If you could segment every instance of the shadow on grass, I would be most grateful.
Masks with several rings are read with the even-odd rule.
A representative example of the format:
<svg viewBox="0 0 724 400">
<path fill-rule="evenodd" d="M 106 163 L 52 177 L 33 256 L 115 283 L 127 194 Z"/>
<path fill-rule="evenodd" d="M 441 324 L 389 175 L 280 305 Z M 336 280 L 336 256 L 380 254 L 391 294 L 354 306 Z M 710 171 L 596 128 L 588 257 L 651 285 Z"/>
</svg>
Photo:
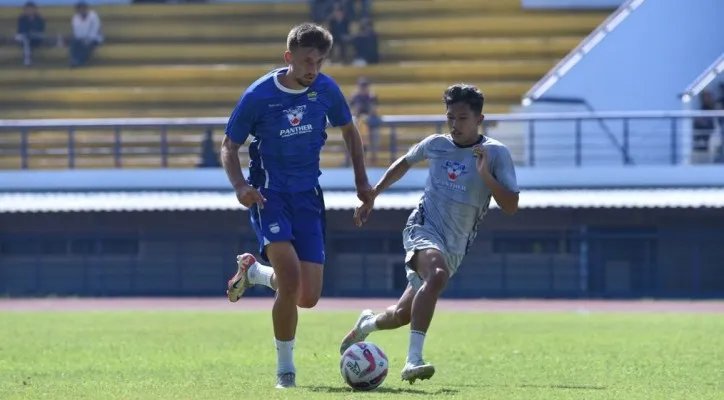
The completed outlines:
<svg viewBox="0 0 724 400">
<path fill-rule="evenodd" d="M 369 392 L 372 393 L 407 394 L 420 395 L 425 395 L 427 396 L 436 394 L 441 395 L 448 395 L 457 394 L 459 390 L 453 389 L 440 389 L 429 391 L 411 388 L 391 388 L 383 386 Z M 355 391 L 350 388 L 342 386 L 308 386 L 303 388 L 313 392 L 330 393 L 366 393 L 363 391 Z"/>
<path fill-rule="evenodd" d="M 502 384 L 498 385 L 494 384 L 480 383 L 482 384 L 466 384 L 450 385 L 455 387 L 476 388 L 481 388 L 485 387 L 492 388 L 511 388 L 518 387 L 516 388 L 541 389 L 551 389 L 574 390 L 607 390 L 607 387 L 603 386 L 593 385 L 558 384 L 516 384 L 508 385 Z"/>
<path fill-rule="evenodd" d="M 576 385 L 556 384 L 546 385 L 526 384 L 522 384 L 517 387 L 526 388 L 539 388 L 556 389 L 579 390 L 606 390 L 607 388 L 602 386 L 588 385 Z"/>
</svg>

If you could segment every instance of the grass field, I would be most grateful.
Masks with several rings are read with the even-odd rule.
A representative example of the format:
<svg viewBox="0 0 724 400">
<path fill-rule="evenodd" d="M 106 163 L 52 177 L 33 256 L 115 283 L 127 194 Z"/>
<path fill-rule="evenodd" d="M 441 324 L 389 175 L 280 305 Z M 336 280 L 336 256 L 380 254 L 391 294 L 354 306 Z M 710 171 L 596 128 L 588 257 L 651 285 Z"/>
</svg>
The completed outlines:
<svg viewBox="0 0 724 400">
<path fill-rule="evenodd" d="M 386 350 L 392 369 L 382 387 L 371 393 L 355 393 L 346 388 L 338 370 L 338 342 L 357 317 L 355 312 L 314 311 L 301 313 L 296 352 L 299 388 L 282 391 L 274 389 L 275 354 L 268 312 L 182 311 L 76 311 L 72 312 L 0 312 L 0 399 L 325 399 L 416 399 L 434 395 L 450 399 L 724 399 L 724 315 L 710 314 L 451 313 L 438 313 L 426 341 L 426 358 L 438 367 L 434 379 L 410 385 L 400 381 L 399 374 L 407 349 L 408 329 L 373 334 L 369 339 Z"/>
</svg>

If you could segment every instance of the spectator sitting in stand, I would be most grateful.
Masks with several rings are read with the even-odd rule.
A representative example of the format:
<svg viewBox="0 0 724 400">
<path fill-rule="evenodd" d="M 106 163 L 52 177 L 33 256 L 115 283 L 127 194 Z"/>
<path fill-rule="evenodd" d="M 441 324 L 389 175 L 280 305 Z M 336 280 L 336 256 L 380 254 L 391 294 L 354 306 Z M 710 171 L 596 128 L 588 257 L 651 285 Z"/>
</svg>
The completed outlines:
<svg viewBox="0 0 724 400">
<path fill-rule="evenodd" d="M 378 147 L 379 132 L 379 128 L 381 124 L 381 119 L 377 113 L 378 97 L 370 90 L 370 83 L 368 79 L 364 77 L 359 77 L 357 83 L 358 87 L 356 92 L 350 97 L 350 107 L 356 119 L 364 120 L 368 130 L 368 147 L 371 148 L 372 160 L 375 161 Z"/>
<path fill-rule="evenodd" d="M 375 64 L 379 63 L 379 59 L 378 38 L 371 19 L 365 18 L 360 21 L 360 29 L 353 39 L 356 55 L 354 63 L 355 65 L 362 66 L 369 64 Z"/>
<path fill-rule="evenodd" d="M 312 20 L 314 22 L 320 24 L 328 20 L 331 13 L 333 0 L 309 0 L 309 3 Z"/>
<path fill-rule="evenodd" d="M 345 10 L 350 20 L 356 21 L 367 18 L 371 18 L 371 0 L 342 0 L 344 5 Z M 359 5 L 359 9 L 358 11 L 357 5 Z"/>
<path fill-rule="evenodd" d="M 94 10 L 90 10 L 88 6 L 85 2 L 81 1 L 75 5 L 76 12 L 72 19 L 72 26 L 73 36 L 70 48 L 71 66 L 74 67 L 85 65 L 88 61 L 96 46 L 103 42 L 103 38 L 101 34 L 101 22 L 99 17 Z"/>
<path fill-rule="evenodd" d="M 200 161 L 197 165 L 197 168 L 216 168 L 221 167 L 219 156 L 216 151 L 216 145 L 213 140 L 213 133 L 211 129 L 208 129 L 205 133 L 201 144 L 201 148 Z"/>
<path fill-rule="evenodd" d="M 15 40 L 19 42 L 23 46 L 24 64 L 26 66 L 32 65 L 32 54 L 33 50 L 42 44 L 44 40 L 45 26 L 45 21 L 39 13 L 36 4 L 30 0 L 24 5 L 23 12 L 18 18 Z"/>
<path fill-rule="evenodd" d="M 332 14 L 329 21 L 329 30 L 333 37 L 334 43 L 332 58 L 334 61 L 338 61 L 342 63 L 347 63 L 348 58 L 347 57 L 350 38 L 350 21 L 346 14 L 341 2 L 335 2 Z"/>
</svg>

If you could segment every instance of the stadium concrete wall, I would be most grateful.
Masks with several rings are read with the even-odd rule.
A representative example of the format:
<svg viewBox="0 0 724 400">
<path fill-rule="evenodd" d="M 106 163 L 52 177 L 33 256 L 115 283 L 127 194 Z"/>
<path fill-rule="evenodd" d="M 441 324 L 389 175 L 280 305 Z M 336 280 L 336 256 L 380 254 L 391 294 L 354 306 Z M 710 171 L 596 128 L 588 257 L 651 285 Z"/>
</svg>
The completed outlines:
<svg viewBox="0 0 724 400">
<path fill-rule="evenodd" d="M 199 169 L 152 169 L 144 170 L 128 169 L 106 170 L 40 170 L 0 171 L 0 191 L 11 192 L 94 191 L 118 190 L 123 191 L 146 190 L 200 190 L 227 191 L 231 189 L 226 176 L 221 168 Z M 712 165 L 680 166 L 663 165 L 645 166 L 638 165 L 634 167 L 629 166 L 599 167 L 516 167 L 518 185 L 523 189 L 582 188 L 612 188 L 711 187 L 724 186 L 724 177 L 720 166 Z M 354 179 L 352 168 L 325 168 L 320 178 L 320 184 L 326 190 L 354 190 Z M 396 190 L 423 190 L 428 174 L 427 168 L 414 168 L 392 187 Z M 377 182 L 384 173 L 385 168 L 368 168 L 368 176 L 372 183 Z"/>
<path fill-rule="evenodd" d="M 605 36 L 590 37 L 583 43 L 586 50 L 581 54 L 577 48 L 563 64 L 552 71 L 557 79 L 552 85 L 545 85 L 549 77 L 544 77 L 532 91 L 540 100 L 518 110 L 524 113 L 560 111 L 585 111 L 589 107 L 596 111 L 651 110 L 681 110 L 679 95 L 724 49 L 724 37 L 721 33 L 721 17 L 724 13 L 724 2 L 717 0 L 684 1 L 674 0 L 645 0 L 626 17 L 615 18 L 607 23 L 610 28 L 598 33 Z M 582 127 L 586 134 L 581 147 L 595 149 L 596 158 L 586 157 L 587 164 L 620 164 L 621 154 L 615 143 L 623 143 L 624 131 L 628 132 L 631 155 L 638 165 L 671 161 L 672 148 L 691 143 L 682 136 L 684 121 L 677 123 L 666 120 L 633 121 L 626 127 L 619 121 L 596 121 L 584 122 Z M 567 122 L 544 122 L 536 125 L 536 135 L 563 143 L 562 136 L 573 137 L 575 124 Z M 570 150 L 538 144 L 534 149 L 540 165 L 558 164 Z M 588 105 L 552 103 L 541 100 L 550 99 L 583 99 Z M 673 123 L 678 135 L 670 134 Z M 679 150 L 679 161 L 687 153 Z M 612 142 L 611 135 L 617 139 Z"/>
<path fill-rule="evenodd" d="M 286 3 L 303 2 L 308 0 L 208 0 L 207 3 L 222 2 L 255 3 Z M 66 5 L 70 7 L 74 6 L 79 0 L 39 0 L 35 2 L 39 7 L 48 6 L 61 6 Z M 131 0 L 93 0 L 87 2 L 93 6 L 102 5 L 129 5 L 134 2 Z M 0 0 L 0 7 L 21 7 L 27 0 Z M 173 5 L 173 2 L 169 1 L 170 5 Z"/>
<path fill-rule="evenodd" d="M 724 271 L 720 267 L 724 252 L 720 223 L 724 218 L 724 209 L 523 209 L 513 218 L 492 209 L 457 276 L 450 283 L 445 297 L 638 298 L 642 297 L 673 298 L 724 297 Z M 257 253 L 257 245 L 245 212 L 223 211 L 199 212 L 139 212 L 0 214 L 0 294 L 10 296 L 223 296 L 226 281 L 235 269 L 234 255 L 245 251 Z M 351 211 L 328 211 L 327 256 L 324 296 L 357 296 L 393 297 L 399 295 L 406 284 L 400 231 L 408 215 L 408 210 L 377 210 L 364 229 L 354 228 Z M 271 296 L 270 291 L 255 287 L 248 295 Z"/>
<path fill-rule="evenodd" d="M 528 9 L 608 9 L 620 6 L 625 0 L 521 0 L 522 7 Z"/>
<path fill-rule="evenodd" d="M 724 38 L 721 34 L 721 17 L 724 13 L 724 2 L 717 0 L 682 1 L 678 0 L 642 0 L 641 5 L 624 18 L 608 23 L 613 26 L 601 41 L 593 44 L 589 51 L 562 76 L 542 94 L 551 97 L 583 98 L 597 111 L 648 110 L 680 110 L 678 96 L 682 90 L 718 57 L 724 48 Z"/>
</svg>

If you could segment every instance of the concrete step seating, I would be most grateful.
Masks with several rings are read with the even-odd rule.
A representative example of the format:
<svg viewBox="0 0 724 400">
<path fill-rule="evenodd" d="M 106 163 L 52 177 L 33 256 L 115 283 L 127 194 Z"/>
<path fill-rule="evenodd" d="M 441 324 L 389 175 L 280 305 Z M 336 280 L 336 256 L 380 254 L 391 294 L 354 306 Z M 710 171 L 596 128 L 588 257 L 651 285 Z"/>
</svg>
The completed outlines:
<svg viewBox="0 0 724 400">
<path fill-rule="evenodd" d="M 183 65 L 163 67 L 157 66 L 110 66 L 87 69 L 80 73 L 74 70 L 66 69 L 9 68 L 0 75 L 0 86 L 5 88 L 16 87 L 25 88 L 37 86 L 41 87 L 96 86 L 192 86 L 225 85 L 244 86 L 249 84 L 265 73 L 274 68 L 283 67 L 278 62 L 269 64 L 247 65 L 220 64 L 212 65 Z M 533 80 L 544 74 L 555 64 L 555 60 L 500 60 L 495 59 L 479 61 L 443 61 L 390 63 L 357 67 L 348 67 L 332 64 L 324 67 L 324 72 L 332 77 L 340 85 L 354 85 L 359 77 L 364 76 L 372 80 L 376 85 L 390 83 L 413 82 L 440 82 L 483 81 Z"/>
<path fill-rule="evenodd" d="M 508 59 L 513 60 L 536 59 L 558 60 L 579 43 L 582 36 L 573 37 L 480 39 L 411 39 L 387 41 L 380 44 L 380 55 L 386 62 L 405 61 L 434 61 L 443 59 L 462 60 Z M 280 62 L 286 44 L 278 41 L 274 43 L 206 44 L 116 44 L 110 43 L 99 47 L 93 63 L 99 65 L 176 64 L 258 63 L 271 64 Z M 35 61 L 41 64 L 62 63 L 68 58 L 67 48 L 52 47 L 40 49 L 36 52 Z M 17 47 L 5 46 L 0 48 L 0 65 L 17 65 L 21 56 Z"/>
<path fill-rule="evenodd" d="M 67 48 L 47 47 L 38 50 L 33 68 L 20 68 L 21 55 L 16 43 L 0 43 L 0 118 L 227 117 L 245 87 L 262 74 L 281 63 L 285 37 L 292 24 L 309 19 L 307 2 L 273 4 L 249 3 L 95 6 L 102 19 L 106 43 L 97 49 L 91 66 L 76 70 L 67 69 Z M 521 95 L 609 14 L 605 11 L 581 12 L 546 12 L 522 10 L 518 0 L 374 0 L 373 5 L 383 64 L 364 67 L 329 65 L 325 70 L 351 95 L 358 76 L 370 77 L 381 102 L 379 110 L 383 115 L 442 114 L 441 92 L 452 83 L 467 82 L 479 85 L 486 95 L 486 113 L 501 113 L 519 102 Z M 121 152 L 122 168 L 160 166 L 196 166 L 203 128 L 168 129 L 168 155 L 161 155 L 159 131 L 150 129 L 122 130 L 121 148 L 114 146 L 113 131 L 76 131 L 73 157 L 69 154 L 67 136 L 62 132 L 34 131 L 29 135 L 28 168 L 68 168 L 71 158 L 75 168 L 117 167 L 114 154 Z M 374 164 L 384 166 L 413 143 L 438 129 L 434 124 L 398 128 L 396 148 L 390 148 L 390 129 L 381 130 L 380 149 Z M 19 133 L 0 131 L 0 168 L 21 168 Z M 41 6 L 51 36 L 70 33 L 71 7 Z M 322 159 L 324 166 L 343 166 L 346 157 L 339 132 L 332 130 Z M 0 38 L 13 35 L 18 9 L 0 7 Z M 509 145 L 517 161 L 524 155 L 522 138 L 505 136 L 503 140 Z M 214 136 L 218 147 L 221 131 Z"/>
<path fill-rule="evenodd" d="M 81 107 L 86 104 L 129 104 L 153 106 L 157 104 L 174 105 L 210 104 L 233 107 L 244 87 L 206 86 L 204 87 L 153 87 L 53 88 L 9 89 L 0 92 L 0 107 L 13 104 L 18 105 L 51 106 L 60 104 L 71 107 Z M 443 92 L 448 85 L 444 82 L 414 84 L 408 83 L 380 85 L 376 90 L 377 94 L 388 103 L 404 103 L 412 104 L 419 103 L 428 103 L 433 99 L 440 101 Z M 518 93 L 525 90 L 529 86 L 524 82 L 500 82 L 481 85 L 490 97 L 499 101 L 515 101 L 518 97 Z M 354 90 L 354 86 L 342 86 L 343 92 L 350 97 Z"/>
</svg>

